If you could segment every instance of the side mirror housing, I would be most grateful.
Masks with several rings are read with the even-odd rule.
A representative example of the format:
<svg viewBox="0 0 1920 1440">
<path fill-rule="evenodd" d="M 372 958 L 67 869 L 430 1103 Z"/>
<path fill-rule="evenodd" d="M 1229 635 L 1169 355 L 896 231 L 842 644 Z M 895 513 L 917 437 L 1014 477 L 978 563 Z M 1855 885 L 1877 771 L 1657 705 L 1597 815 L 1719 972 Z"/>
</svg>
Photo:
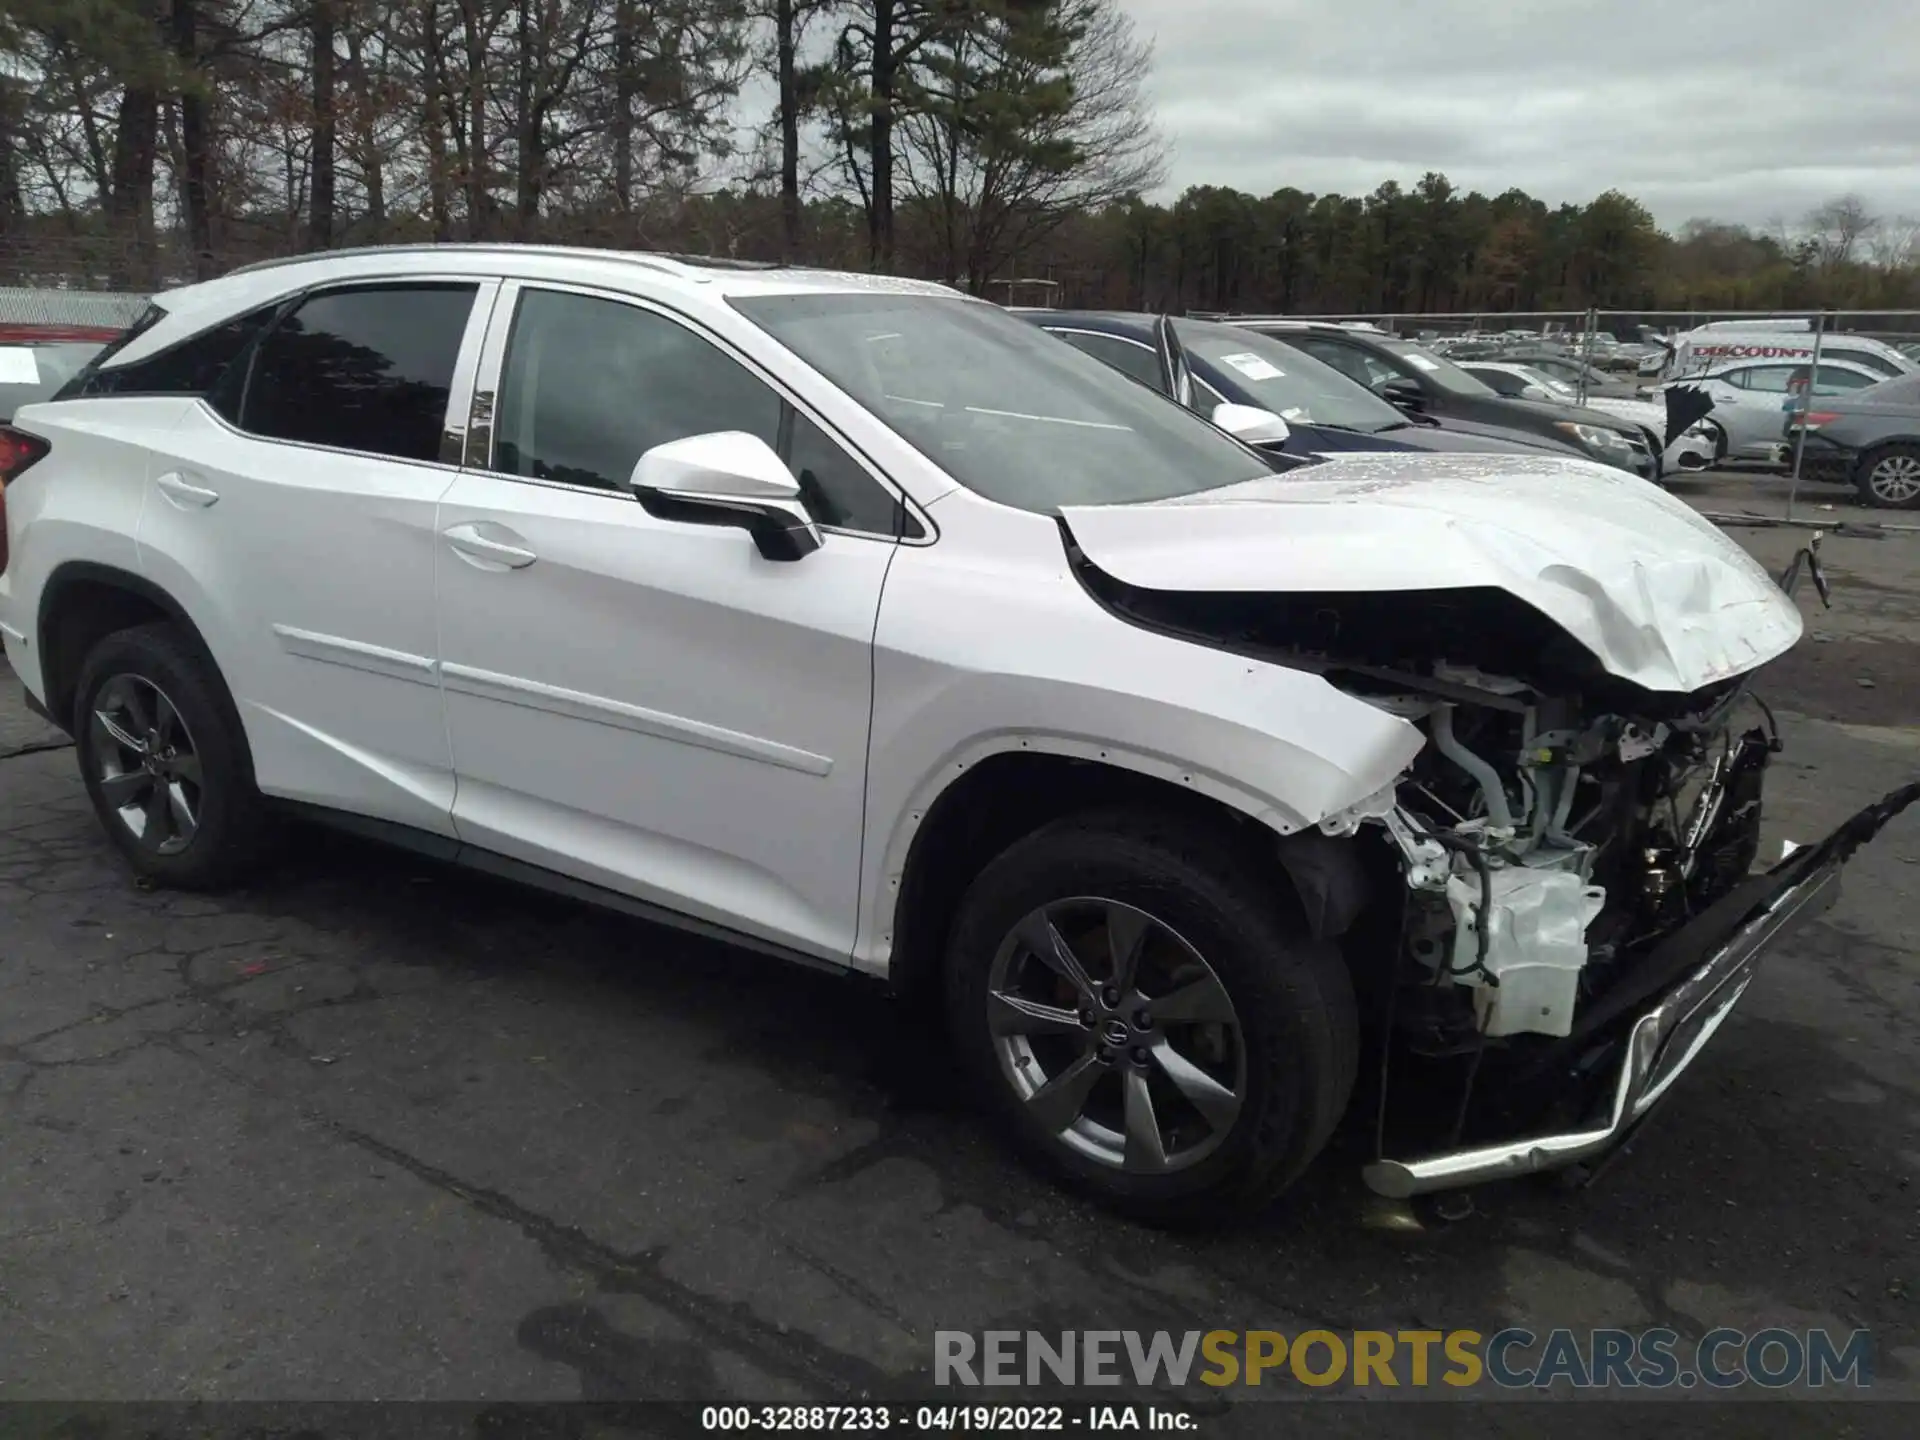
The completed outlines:
<svg viewBox="0 0 1920 1440">
<path fill-rule="evenodd" d="M 765 558 L 778 561 L 798 560 L 822 547 L 822 535 L 801 501 L 798 484 L 774 450 L 758 437 L 745 432 L 727 431 L 696 435 L 654 446 L 642 455 L 631 473 L 630 487 L 642 506 L 658 518 L 692 523 L 730 525 L 746 529 Z"/>
<path fill-rule="evenodd" d="M 1212 423 L 1246 443 L 1257 445 L 1280 445 L 1289 438 L 1291 431 L 1286 421 L 1276 413 L 1260 408 L 1223 402 L 1214 408 L 1210 416 Z"/>
<path fill-rule="evenodd" d="M 1415 411 L 1423 410 L 1425 406 L 1425 396 L 1417 383 L 1405 377 L 1392 377 L 1380 382 L 1377 388 L 1382 397 L 1399 408 Z"/>
</svg>

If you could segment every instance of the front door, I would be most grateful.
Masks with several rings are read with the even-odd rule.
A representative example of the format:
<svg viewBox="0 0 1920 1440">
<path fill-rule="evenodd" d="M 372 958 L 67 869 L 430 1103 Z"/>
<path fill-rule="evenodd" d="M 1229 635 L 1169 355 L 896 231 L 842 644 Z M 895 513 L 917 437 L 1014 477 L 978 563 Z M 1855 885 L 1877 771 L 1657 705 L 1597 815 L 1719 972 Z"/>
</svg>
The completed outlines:
<svg viewBox="0 0 1920 1440">
<path fill-rule="evenodd" d="M 874 625 L 902 511 L 885 487 L 738 358 L 679 319 L 620 296 L 509 283 L 497 307 L 490 357 L 504 334 L 489 452 L 443 497 L 436 564 L 442 673 L 457 787 L 453 818 L 462 840 L 823 958 L 846 961 L 856 927 Z M 826 544 L 796 562 L 766 560 L 744 529 L 653 517 L 626 488 L 635 461 L 654 444 L 720 430 L 748 431 L 774 444 L 795 471 Z"/>
</svg>

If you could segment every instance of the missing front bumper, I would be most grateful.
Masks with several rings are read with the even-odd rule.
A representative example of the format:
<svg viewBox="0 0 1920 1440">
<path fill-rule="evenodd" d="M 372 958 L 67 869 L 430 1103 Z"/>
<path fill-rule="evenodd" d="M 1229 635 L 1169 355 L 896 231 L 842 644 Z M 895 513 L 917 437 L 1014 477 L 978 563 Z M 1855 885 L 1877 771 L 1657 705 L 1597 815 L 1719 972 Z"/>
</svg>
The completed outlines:
<svg viewBox="0 0 1920 1440">
<path fill-rule="evenodd" d="M 1904 787 L 1861 812 L 1815 846 L 1800 849 L 1741 888 L 1734 913 L 1716 906 L 1669 937 L 1660 949 L 1668 955 L 1683 955 L 1691 945 L 1706 951 L 1704 957 L 1648 1003 L 1628 1030 L 1605 1114 L 1587 1128 L 1449 1150 L 1410 1160 L 1382 1158 L 1363 1168 L 1365 1183 L 1377 1193 L 1398 1198 L 1559 1169 L 1606 1153 L 1628 1135 L 1690 1065 L 1747 989 L 1766 946 L 1828 910 L 1838 895 L 1841 871 L 1853 852 L 1920 796 L 1920 783 Z"/>
</svg>

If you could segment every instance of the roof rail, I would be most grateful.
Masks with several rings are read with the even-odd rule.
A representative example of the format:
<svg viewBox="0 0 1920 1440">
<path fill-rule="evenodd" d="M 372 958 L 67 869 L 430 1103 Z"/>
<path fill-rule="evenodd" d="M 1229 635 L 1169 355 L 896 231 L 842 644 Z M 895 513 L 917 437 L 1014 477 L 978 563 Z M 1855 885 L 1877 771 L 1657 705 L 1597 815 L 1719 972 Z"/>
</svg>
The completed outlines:
<svg viewBox="0 0 1920 1440">
<path fill-rule="evenodd" d="M 539 254 L 635 263 L 667 274 L 683 274 L 695 268 L 748 270 L 780 268 L 778 263 L 618 249 L 504 242 L 416 242 L 410 243 L 345 247 L 266 259 L 235 268 L 226 274 L 240 275 L 335 257 L 401 253 L 426 254 L 454 251 L 464 254 Z"/>
</svg>

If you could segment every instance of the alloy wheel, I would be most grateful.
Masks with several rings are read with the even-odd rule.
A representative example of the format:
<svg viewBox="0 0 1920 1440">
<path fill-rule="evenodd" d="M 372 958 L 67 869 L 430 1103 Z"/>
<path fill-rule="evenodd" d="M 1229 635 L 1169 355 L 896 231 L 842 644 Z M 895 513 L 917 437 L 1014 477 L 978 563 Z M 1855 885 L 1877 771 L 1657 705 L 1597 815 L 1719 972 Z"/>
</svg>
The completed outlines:
<svg viewBox="0 0 1920 1440">
<path fill-rule="evenodd" d="M 202 762 L 188 727 L 171 700 L 149 679 L 124 672 L 108 679 L 96 694 L 90 723 L 98 787 L 108 806 L 141 846 L 163 856 L 185 851 L 198 831 L 203 795 Z"/>
<path fill-rule="evenodd" d="M 1868 476 L 1868 488 L 1877 499 L 1890 504 L 1907 504 L 1920 497 L 1920 457 L 1896 454 L 1887 456 L 1874 465 Z"/>
<path fill-rule="evenodd" d="M 1078 897 L 1054 901 L 1031 912 L 1002 940 L 988 973 L 987 1020 L 1001 1072 L 1035 1122 L 1069 1149 L 1104 1166 L 1131 1173 L 1156 1174 L 1185 1169 L 1214 1151 L 1233 1128 L 1247 1093 L 1247 1059 L 1242 1029 L 1225 984 L 1197 950 L 1170 927 L 1140 909 L 1109 898 Z"/>
</svg>

